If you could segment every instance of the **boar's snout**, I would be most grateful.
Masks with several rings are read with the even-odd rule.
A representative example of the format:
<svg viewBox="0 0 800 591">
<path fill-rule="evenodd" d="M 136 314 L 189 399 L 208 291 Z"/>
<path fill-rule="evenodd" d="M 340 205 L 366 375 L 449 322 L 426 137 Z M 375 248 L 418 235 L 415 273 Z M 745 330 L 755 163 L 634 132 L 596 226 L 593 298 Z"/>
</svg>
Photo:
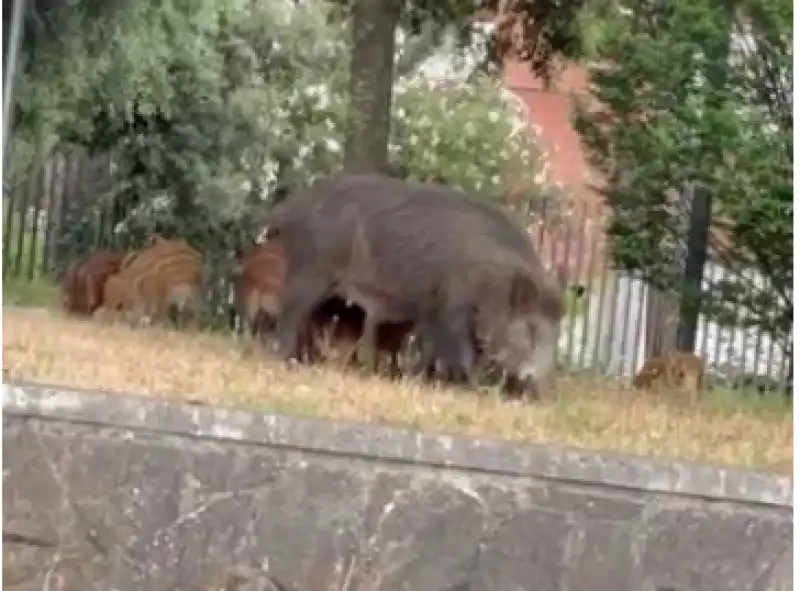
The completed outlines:
<svg viewBox="0 0 800 591">
<path fill-rule="evenodd" d="M 489 354 L 503 368 L 508 377 L 506 387 L 512 393 L 528 393 L 537 398 L 543 389 L 552 385 L 551 375 L 555 361 L 557 326 L 536 314 L 511 319 L 505 326 L 495 343 L 493 354 Z"/>
</svg>

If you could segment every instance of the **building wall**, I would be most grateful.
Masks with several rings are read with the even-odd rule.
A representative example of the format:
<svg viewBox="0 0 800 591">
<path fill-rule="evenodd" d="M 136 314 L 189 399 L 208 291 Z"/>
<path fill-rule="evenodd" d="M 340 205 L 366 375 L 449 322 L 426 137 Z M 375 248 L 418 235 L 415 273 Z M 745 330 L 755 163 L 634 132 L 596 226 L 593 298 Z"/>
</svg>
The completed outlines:
<svg viewBox="0 0 800 591">
<path fill-rule="evenodd" d="M 601 273 L 606 267 L 606 242 L 603 227 L 603 201 L 590 186 L 599 181 L 598 175 L 593 174 L 585 156 L 578 133 L 573 129 L 572 118 L 575 99 L 586 95 L 588 82 L 586 72 L 576 64 L 567 65 L 550 87 L 545 88 L 543 81 L 534 76 L 527 64 L 509 60 L 505 65 L 503 75 L 506 88 L 520 98 L 525 106 L 531 123 L 540 133 L 543 146 L 549 153 L 549 180 L 562 186 L 570 200 L 570 212 L 564 223 L 556 225 L 542 222 L 533 227 L 534 239 L 544 258 L 562 271 L 571 282 L 583 282 Z M 587 250 L 592 250 L 593 256 L 587 256 Z"/>
<path fill-rule="evenodd" d="M 588 188 L 588 181 L 592 180 L 591 170 L 584 155 L 579 136 L 573 127 L 572 120 L 573 106 L 576 99 L 587 92 L 587 75 L 579 65 L 568 65 L 549 88 L 545 88 L 543 82 L 535 77 L 527 64 L 509 61 L 504 68 L 504 80 L 506 87 L 520 98 L 528 108 L 531 124 L 541 130 L 543 142 L 551 154 L 551 179 L 564 185 L 578 202 L 598 213 L 602 208 L 602 202 L 595 193 Z"/>
</svg>

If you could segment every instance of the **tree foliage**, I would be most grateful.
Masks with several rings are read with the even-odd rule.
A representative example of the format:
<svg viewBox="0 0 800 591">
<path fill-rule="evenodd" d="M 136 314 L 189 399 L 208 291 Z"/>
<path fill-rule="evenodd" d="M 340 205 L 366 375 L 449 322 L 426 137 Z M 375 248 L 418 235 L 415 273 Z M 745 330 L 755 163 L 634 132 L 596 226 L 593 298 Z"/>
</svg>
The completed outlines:
<svg viewBox="0 0 800 591">
<path fill-rule="evenodd" d="M 735 5 L 704 0 L 676 0 L 672 2 L 633 4 L 608 21 L 596 49 L 601 58 L 589 71 L 594 103 L 583 102 L 575 119 L 592 163 L 607 179 L 602 189 L 612 214 L 609 230 L 617 265 L 635 271 L 661 287 L 680 286 L 680 250 L 684 242 L 685 210 L 675 195 L 688 181 L 711 195 L 713 207 L 712 250 L 714 258 L 722 261 L 726 271 L 709 278 L 703 294 L 705 311 L 722 324 L 754 325 L 780 339 L 788 350 L 791 345 L 792 315 L 792 114 L 791 71 L 792 4 L 787 0 L 748 0 Z M 747 309 L 747 318 L 733 313 L 734 308 Z"/>
<path fill-rule="evenodd" d="M 478 19 L 484 18 L 496 21 L 497 27 L 489 42 L 488 62 L 498 66 L 506 56 L 526 61 L 537 74 L 548 76 L 557 62 L 556 57 L 579 58 L 586 53 L 586 27 L 593 16 L 606 6 L 606 2 L 592 2 L 588 0 L 484 0 L 477 2 L 473 0 L 413 0 L 404 3 L 400 19 L 401 28 L 417 40 L 421 37 L 431 40 L 434 45 L 440 45 L 447 34 L 455 33 L 462 46 L 468 42 L 473 24 Z M 356 0 L 329 0 L 336 8 L 336 18 L 345 20 L 350 16 Z"/>
<path fill-rule="evenodd" d="M 469 41 L 478 19 L 493 19 L 497 25 L 489 39 L 485 57 L 481 65 L 484 71 L 496 71 L 508 56 L 528 62 L 534 71 L 549 80 L 552 66 L 557 56 L 575 57 L 582 54 L 582 19 L 588 12 L 589 0 L 561 0 L 554 2 L 547 0 L 490 0 L 480 3 L 462 0 L 415 0 L 408 2 L 401 0 L 331 0 L 336 18 L 349 22 L 352 37 L 350 79 L 350 114 L 345 152 L 345 168 L 351 170 L 385 170 L 389 165 L 386 147 L 390 129 L 389 112 L 391 108 L 393 69 L 404 64 L 392 60 L 396 42 L 394 32 L 399 29 L 409 34 L 411 41 L 406 57 L 419 55 L 424 48 L 440 45 L 445 38 L 455 36 L 462 47 Z"/>
<path fill-rule="evenodd" d="M 152 230 L 182 234 L 202 243 L 234 240 L 238 231 L 246 231 L 250 212 L 288 187 L 304 184 L 341 167 L 347 115 L 348 34 L 345 26 L 312 3 L 201 1 L 166 0 L 123 5 L 109 15 L 90 16 L 75 10 L 63 16 L 64 34 L 38 46 L 25 67 L 18 96 L 19 109 L 13 141 L 16 167 L 23 172 L 55 146 L 74 143 L 96 154 L 110 155 L 113 166 L 113 182 L 99 198 L 113 210 L 116 233 L 140 237 Z M 391 147 L 394 163 L 415 178 L 440 178 L 458 186 L 497 196 L 510 187 L 503 183 L 509 162 L 528 167 L 530 178 L 521 187 L 535 201 L 549 192 L 543 176 L 545 160 L 530 129 L 521 130 L 521 114 L 503 98 L 499 82 L 480 75 L 474 86 L 449 88 L 410 76 L 393 109 Z M 77 221 L 72 226 L 73 236 L 87 233 Z M 430 150 L 430 142 L 436 142 L 441 150 Z"/>
</svg>

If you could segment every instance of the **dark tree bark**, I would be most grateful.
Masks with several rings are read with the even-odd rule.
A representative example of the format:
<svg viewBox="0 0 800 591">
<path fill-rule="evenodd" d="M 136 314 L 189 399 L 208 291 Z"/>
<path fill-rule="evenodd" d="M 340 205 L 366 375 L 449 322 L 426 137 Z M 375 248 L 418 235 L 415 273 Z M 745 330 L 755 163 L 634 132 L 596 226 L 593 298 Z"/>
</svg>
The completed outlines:
<svg viewBox="0 0 800 591">
<path fill-rule="evenodd" d="M 350 172 L 388 171 L 388 142 L 390 130 L 395 41 L 395 29 L 400 19 L 403 3 L 399 0 L 355 0 L 351 14 L 351 27 L 353 43 L 351 50 L 349 91 L 350 101 L 344 152 L 344 169 Z"/>
</svg>

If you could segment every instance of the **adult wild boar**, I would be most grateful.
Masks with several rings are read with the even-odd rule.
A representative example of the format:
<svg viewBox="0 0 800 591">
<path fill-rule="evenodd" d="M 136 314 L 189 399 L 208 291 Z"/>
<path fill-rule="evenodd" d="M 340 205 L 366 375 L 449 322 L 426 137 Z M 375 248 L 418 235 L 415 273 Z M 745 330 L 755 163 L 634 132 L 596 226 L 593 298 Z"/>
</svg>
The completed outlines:
<svg viewBox="0 0 800 591">
<path fill-rule="evenodd" d="M 459 246 L 455 225 L 450 232 L 443 232 L 454 218 L 458 218 L 457 212 L 449 212 L 434 226 L 449 243 L 408 241 L 403 232 L 381 230 L 379 224 L 373 224 L 373 236 L 364 228 L 358 228 L 355 237 L 356 246 L 347 268 L 338 278 L 337 289 L 365 309 L 367 318 L 364 334 L 367 350 L 373 345 L 369 335 L 375 334 L 372 322 L 414 320 L 422 349 L 415 372 L 425 371 L 429 376 L 439 360 L 448 377 L 468 378 L 479 354 L 507 373 L 506 387 L 517 389 L 528 382 L 535 391 L 540 380 L 547 378 L 552 366 L 558 322 L 561 316 L 560 295 L 543 270 L 534 266 L 525 253 L 519 253 L 477 231 Z M 413 268 L 414 260 L 422 260 L 425 268 Z M 422 219 L 433 221 L 438 216 L 434 214 Z M 472 221 L 466 216 L 462 229 Z M 415 237 L 420 236 L 420 229 L 415 229 Z"/>
<path fill-rule="evenodd" d="M 364 349 L 373 350 L 377 322 L 414 322 L 423 353 L 418 370 L 439 358 L 446 367 L 471 372 L 478 351 L 502 367 L 510 376 L 534 384 L 551 372 L 557 327 L 562 312 L 560 292 L 537 258 L 526 234 L 500 212 L 457 191 L 441 185 L 413 183 L 373 174 L 342 174 L 319 182 L 276 206 L 266 218 L 270 234 L 282 236 L 287 262 L 285 301 L 278 327 L 279 352 L 287 358 L 296 354 L 298 337 L 315 306 L 335 293 L 359 304 L 365 311 Z"/>
</svg>

